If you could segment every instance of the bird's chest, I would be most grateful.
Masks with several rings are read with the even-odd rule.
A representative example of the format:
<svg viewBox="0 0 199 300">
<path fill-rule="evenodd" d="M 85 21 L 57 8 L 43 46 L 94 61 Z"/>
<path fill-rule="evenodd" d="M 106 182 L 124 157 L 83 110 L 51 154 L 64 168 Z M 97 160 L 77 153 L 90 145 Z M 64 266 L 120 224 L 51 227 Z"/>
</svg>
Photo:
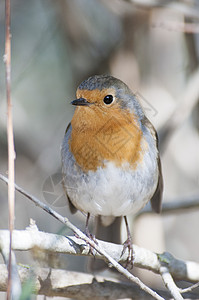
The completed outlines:
<svg viewBox="0 0 199 300">
<path fill-rule="evenodd" d="M 129 163 L 133 169 L 142 158 L 141 140 L 142 136 L 141 132 L 137 125 L 131 119 L 131 122 L 123 118 L 117 118 L 117 116 L 110 116 L 108 117 L 95 120 L 91 124 L 90 119 L 88 125 L 84 119 L 84 123 L 78 122 L 78 126 L 72 122 L 72 128 L 71 137 L 69 141 L 69 147 L 75 158 L 76 162 L 85 172 L 92 171 L 96 171 L 100 167 L 104 168 L 104 162 L 112 162 L 118 167 L 125 163 Z"/>
</svg>

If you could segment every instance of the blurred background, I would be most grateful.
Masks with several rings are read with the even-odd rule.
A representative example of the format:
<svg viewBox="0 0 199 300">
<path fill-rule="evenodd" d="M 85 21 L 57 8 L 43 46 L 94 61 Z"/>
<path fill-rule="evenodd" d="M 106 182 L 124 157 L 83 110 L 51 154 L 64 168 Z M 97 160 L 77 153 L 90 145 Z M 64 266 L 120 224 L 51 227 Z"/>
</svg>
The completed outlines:
<svg viewBox="0 0 199 300">
<path fill-rule="evenodd" d="M 75 225 L 84 230 L 85 218 L 81 213 L 71 216 L 60 182 L 61 171 L 60 147 L 65 130 L 73 115 L 73 107 L 69 104 L 75 97 L 75 91 L 81 81 L 94 74 L 110 74 L 124 81 L 136 93 L 142 104 L 148 117 L 160 133 L 160 143 L 164 182 L 164 202 L 189 200 L 194 197 L 199 199 L 199 114 L 198 94 L 199 84 L 198 68 L 199 60 L 199 4 L 197 0 L 168 1 L 80 0 L 61 0 L 57 1 L 43 0 L 17 0 L 12 2 L 11 22 L 12 42 L 12 94 L 16 159 L 16 183 L 49 205 L 63 215 L 67 216 Z M 156 252 L 170 251 L 176 258 L 198 261 L 199 239 L 198 240 L 199 211 L 195 209 L 160 216 L 143 214 L 134 220 L 129 216 L 132 226 L 133 242 Z M 24 229 L 30 224 L 30 218 L 34 219 L 40 230 L 55 233 L 72 234 L 58 222 L 16 192 L 16 214 L 15 225 L 16 229 Z M 7 175 L 6 97 L 5 92 L 5 68 L 3 63 L 4 47 L 4 2 L 0 1 L 0 8 L 0 130 L 0 173 Z M 0 181 L 0 229 L 8 229 L 7 187 Z M 85 259 L 77 257 L 73 258 L 61 255 L 61 267 L 73 270 L 85 270 Z M 156 287 L 162 287 L 160 278 L 151 272 L 134 270 L 146 283 Z M 18 261 L 29 263 L 32 257 L 19 254 Z"/>
</svg>

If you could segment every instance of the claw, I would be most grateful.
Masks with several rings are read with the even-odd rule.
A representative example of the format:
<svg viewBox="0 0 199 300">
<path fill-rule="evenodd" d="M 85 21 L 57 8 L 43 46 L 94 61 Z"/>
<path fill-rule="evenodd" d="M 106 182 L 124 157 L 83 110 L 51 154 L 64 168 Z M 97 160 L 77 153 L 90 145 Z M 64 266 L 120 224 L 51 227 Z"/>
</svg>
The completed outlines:
<svg viewBox="0 0 199 300">
<path fill-rule="evenodd" d="M 130 238 L 126 238 L 128 239 L 123 243 L 123 249 L 121 255 L 122 256 L 126 250 L 127 248 L 129 253 L 128 254 L 127 260 L 125 265 L 125 269 L 126 268 L 132 269 L 133 267 L 133 259 L 134 261 L 133 250 L 132 241 L 131 236 Z"/>
</svg>

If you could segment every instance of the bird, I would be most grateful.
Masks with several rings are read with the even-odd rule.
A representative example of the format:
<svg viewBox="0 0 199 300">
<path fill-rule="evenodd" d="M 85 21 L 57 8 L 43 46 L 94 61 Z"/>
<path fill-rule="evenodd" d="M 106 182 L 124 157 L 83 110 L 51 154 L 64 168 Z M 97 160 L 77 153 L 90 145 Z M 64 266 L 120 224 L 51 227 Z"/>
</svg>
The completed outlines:
<svg viewBox="0 0 199 300">
<path fill-rule="evenodd" d="M 71 212 L 74 213 L 78 210 L 87 215 L 86 226 L 86 233 L 92 237 L 88 229 L 89 216 L 96 216 L 97 230 L 95 237 L 111 242 L 120 243 L 120 228 L 121 220 L 124 216 L 127 229 L 127 240 L 124 244 L 124 250 L 129 247 L 129 261 L 132 262 L 133 256 L 132 242 L 127 220 L 127 215 L 136 215 L 150 200 L 152 208 L 156 213 L 160 213 L 162 200 L 163 186 L 163 181 L 160 158 L 158 148 L 158 139 L 156 131 L 146 116 L 142 107 L 136 96 L 124 82 L 110 75 L 93 75 L 79 84 L 76 93 L 76 99 L 71 102 L 75 109 L 71 122 L 68 124 L 61 147 L 62 171 L 65 191 Z"/>
</svg>

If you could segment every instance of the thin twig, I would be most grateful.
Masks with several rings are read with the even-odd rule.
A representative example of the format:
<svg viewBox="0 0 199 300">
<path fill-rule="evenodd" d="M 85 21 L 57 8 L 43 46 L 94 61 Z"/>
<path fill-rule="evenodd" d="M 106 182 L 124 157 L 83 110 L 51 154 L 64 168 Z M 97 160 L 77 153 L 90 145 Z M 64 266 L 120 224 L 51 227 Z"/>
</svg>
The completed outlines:
<svg viewBox="0 0 199 300">
<path fill-rule="evenodd" d="M 197 196 L 188 197 L 184 199 L 181 198 L 167 201 L 163 201 L 161 213 L 162 215 L 175 214 L 181 212 L 189 212 L 189 210 L 198 209 L 199 209 L 199 195 L 195 195 Z M 150 205 L 147 205 L 143 210 L 138 213 L 137 217 L 141 215 L 150 213 L 154 213 L 151 208 Z"/>
<path fill-rule="evenodd" d="M 173 280 L 173 279 L 167 267 L 165 266 L 161 266 L 160 271 L 163 281 L 165 285 L 171 293 L 171 294 L 175 300 L 183 300 L 183 298 L 178 288 Z"/>
<path fill-rule="evenodd" d="M 124 268 L 108 254 L 101 248 L 92 240 L 90 239 L 75 226 L 68 220 L 68 218 L 62 216 L 52 209 L 33 196 L 28 193 L 20 187 L 15 184 L 15 189 L 21 193 L 41 208 L 51 215 L 59 221 L 64 224 L 70 229 L 78 236 L 87 243 L 99 253 L 105 257 L 109 262 L 114 267 L 122 274 L 131 281 L 135 283 L 143 290 L 149 294 L 156 299 L 163 300 L 163 298 L 156 293 L 143 283 L 141 282 L 139 278 L 136 277 L 132 274 L 126 269 Z M 4 182 L 8 183 L 8 182 L 7 178 L 1 175 L 0 176 L 0 177 Z"/>
<path fill-rule="evenodd" d="M 182 289 L 179 289 L 181 293 L 184 293 L 182 294 L 189 292 L 190 292 L 199 287 L 199 282 L 195 283 L 195 284 L 190 286 L 190 287 Z"/>
<path fill-rule="evenodd" d="M 9 257 L 8 272 L 8 282 L 7 295 L 7 299 L 11 299 L 12 289 L 12 264 L 11 260 L 12 258 L 11 254 L 12 246 L 12 232 L 14 228 L 14 222 L 15 200 L 15 186 L 14 188 L 15 172 L 14 164 L 15 158 L 14 142 L 13 131 L 12 109 L 11 96 L 11 43 L 10 22 L 11 18 L 10 13 L 11 9 L 10 8 L 10 0 L 5 0 L 6 25 L 6 30 L 5 34 L 6 38 L 5 43 L 5 54 L 4 58 L 6 66 L 6 83 L 7 105 L 7 128 L 8 150 L 8 174 L 9 178 L 8 187 L 8 192 L 9 214 L 9 219 L 10 241 Z"/>
</svg>

